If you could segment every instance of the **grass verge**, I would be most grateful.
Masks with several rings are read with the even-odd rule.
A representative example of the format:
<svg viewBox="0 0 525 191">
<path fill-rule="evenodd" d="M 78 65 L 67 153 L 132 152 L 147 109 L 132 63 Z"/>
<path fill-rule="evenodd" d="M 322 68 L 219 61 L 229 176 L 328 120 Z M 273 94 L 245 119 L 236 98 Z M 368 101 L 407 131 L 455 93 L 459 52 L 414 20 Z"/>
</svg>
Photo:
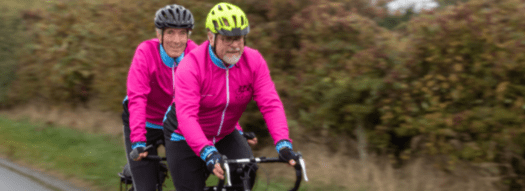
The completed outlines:
<svg viewBox="0 0 525 191">
<path fill-rule="evenodd" d="M 91 134 L 65 127 L 59 127 L 42 123 L 29 122 L 29 120 L 10 120 L 0 115 L 0 153 L 15 161 L 20 161 L 31 166 L 48 171 L 56 172 L 60 174 L 64 177 L 78 179 L 86 182 L 92 186 L 95 190 L 118 190 L 119 180 L 117 173 L 121 171 L 126 162 L 122 137 L 119 136 Z M 269 180 L 270 184 L 267 186 L 267 178 L 262 173 L 259 177 L 255 190 L 285 190 L 293 185 L 293 181 L 280 178 L 273 178 Z M 300 190 L 342 190 L 341 187 L 317 184 L 304 185 L 304 183 Z M 167 179 L 165 190 L 174 190 L 171 179 Z M 216 176 L 210 176 L 207 182 L 208 185 L 216 184 L 217 180 Z M 264 163 L 260 168 L 264 168 Z"/>
<path fill-rule="evenodd" d="M 37 168 L 49 171 L 57 172 L 65 177 L 73 177 L 87 182 L 91 184 L 98 190 L 116 190 L 118 187 L 118 178 L 117 173 L 121 171 L 123 166 L 126 162 L 121 137 L 102 135 L 88 134 L 75 130 L 67 128 L 50 126 L 42 123 L 32 123 L 27 120 L 17 121 L 10 120 L 0 117 L 0 152 L 9 158 L 16 161 L 21 161 Z"/>
</svg>

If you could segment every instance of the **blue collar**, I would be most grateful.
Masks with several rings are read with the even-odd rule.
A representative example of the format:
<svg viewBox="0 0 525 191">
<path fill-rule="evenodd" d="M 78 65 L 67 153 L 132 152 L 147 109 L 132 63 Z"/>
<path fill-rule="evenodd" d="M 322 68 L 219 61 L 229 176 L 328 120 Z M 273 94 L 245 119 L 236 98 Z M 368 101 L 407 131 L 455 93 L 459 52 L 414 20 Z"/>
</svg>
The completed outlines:
<svg viewBox="0 0 525 191">
<path fill-rule="evenodd" d="M 211 45 L 210 43 L 208 50 L 209 48 L 208 52 L 209 50 L 210 57 L 213 63 L 220 68 L 224 69 L 228 69 L 233 67 L 235 65 L 228 65 L 230 66 L 226 67 L 222 60 L 217 57 L 213 51 L 211 47 Z"/>
<path fill-rule="evenodd" d="M 166 66 L 170 67 L 170 68 L 174 66 L 174 63 L 176 63 L 175 67 L 177 67 L 180 62 L 183 58 L 184 56 L 184 52 L 178 57 L 175 60 L 166 53 L 162 45 L 160 44 L 159 43 L 160 50 L 160 54 L 163 62 Z"/>
</svg>

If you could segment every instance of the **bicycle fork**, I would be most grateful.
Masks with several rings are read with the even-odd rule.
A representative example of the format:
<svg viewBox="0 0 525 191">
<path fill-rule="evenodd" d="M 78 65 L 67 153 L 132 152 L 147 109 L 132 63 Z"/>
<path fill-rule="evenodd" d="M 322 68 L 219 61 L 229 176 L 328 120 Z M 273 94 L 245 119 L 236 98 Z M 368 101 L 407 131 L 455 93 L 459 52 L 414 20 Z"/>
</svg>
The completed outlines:
<svg viewBox="0 0 525 191">
<path fill-rule="evenodd" d="M 250 163 L 246 164 L 243 164 L 238 166 L 236 170 L 237 174 L 244 174 L 240 176 L 240 178 L 242 181 L 242 187 L 244 191 L 249 191 L 252 189 L 249 187 L 254 186 L 249 184 L 255 184 L 255 178 L 254 176 L 253 178 L 253 182 L 251 182 L 252 178 L 251 176 L 250 178 L 250 173 L 253 169 L 254 175 L 255 177 L 257 168 L 257 167 L 255 163 Z M 232 184 L 228 185 L 231 186 L 231 185 Z"/>
</svg>

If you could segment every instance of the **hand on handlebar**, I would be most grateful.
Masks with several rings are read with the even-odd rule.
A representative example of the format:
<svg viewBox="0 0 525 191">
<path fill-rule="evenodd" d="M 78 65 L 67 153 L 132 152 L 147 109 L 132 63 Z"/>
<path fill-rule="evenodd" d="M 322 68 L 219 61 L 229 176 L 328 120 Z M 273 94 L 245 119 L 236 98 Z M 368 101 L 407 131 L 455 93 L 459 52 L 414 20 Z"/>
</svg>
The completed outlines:
<svg viewBox="0 0 525 191">
<path fill-rule="evenodd" d="M 255 146 L 256 145 L 258 141 L 257 142 L 257 138 L 253 138 L 255 139 L 248 139 L 247 141 L 250 146 Z"/>
<path fill-rule="evenodd" d="M 136 159 L 133 160 L 138 161 L 139 161 L 148 156 L 148 152 L 146 151 L 144 152 L 139 154 L 139 157 Z"/>
<path fill-rule="evenodd" d="M 219 165 L 218 163 L 214 165 L 213 174 L 215 174 L 219 179 L 224 180 L 224 171 L 221 167 L 220 164 Z"/>
<path fill-rule="evenodd" d="M 207 169 L 218 177 L 219 179 L 224 180 L 224 171 L 221 167 L 220 165 L 223 161 L 223 155 L 222 155 L 216 151 L 214 151 L 206 157 L 206 163 Z"/>
<path fill-rule="evenodd" d="M 257 137 L 256 137 L 254 132 L 246 132 L 242 134 L 247 140 L 247 141 L 250 146 L 254 146 L 256 145 L 258 141 L 257 142 Z"/>
<path fill-rule="evenodd" d="M 152 147 L 152 145 L 145 147 L 140 146 L 135 148 L 134 148 L 130 154 L 131 159 L 135 161 L 139 161 L 148 156 L 148 151 L 145 151 L 148 149 Z"/>
<path fill-rule="evenodd" d="M 294 166 L 298 163 L 295 162 L 298 161 L 299 157 L 293 150 L 288 147 L 283 147 L 279 152 L 279 158 L 285 161 L 288 161 L 289 165 Z"/>
</svg>

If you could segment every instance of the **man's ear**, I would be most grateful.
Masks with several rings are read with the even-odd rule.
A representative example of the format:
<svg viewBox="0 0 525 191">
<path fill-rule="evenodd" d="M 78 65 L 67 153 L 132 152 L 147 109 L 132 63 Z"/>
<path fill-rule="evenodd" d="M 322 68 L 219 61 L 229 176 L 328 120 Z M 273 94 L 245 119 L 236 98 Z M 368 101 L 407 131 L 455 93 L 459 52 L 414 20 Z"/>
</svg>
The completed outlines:
<svg viewBox="0 0 525 191">
<path fill-rule="evenodd" d="M 162 31 L 163 30 L 158 30 L 157 28 L 156 33 L 157 39 L 158 39 L 161 44 L 162 44 L 162 39 L 163 41 L 162 37 L 162 33 L 161 35 Z"/>
<path fill-rule="evenodd" d="M 213 46 L 214 45 L 215 37 L 215 36 L 212 32 L 208 31 L 207 33 L 208 39 L 211 45 Z"/>
</svg>

